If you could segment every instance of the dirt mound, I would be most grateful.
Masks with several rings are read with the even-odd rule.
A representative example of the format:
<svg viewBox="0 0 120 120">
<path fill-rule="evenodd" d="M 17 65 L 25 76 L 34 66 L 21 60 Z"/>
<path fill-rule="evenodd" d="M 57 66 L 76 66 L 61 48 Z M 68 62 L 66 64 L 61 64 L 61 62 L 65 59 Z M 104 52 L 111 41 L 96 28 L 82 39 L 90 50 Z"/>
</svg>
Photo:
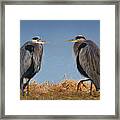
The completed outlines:
<svg viewBox="0 0 120 120">
<path fill-rule="evenodd" d="M 93 92 L 91 96 L 90 93 L 90 84 L 88 83 L 84 83 L 86 87 L 85 87 L 82 85 L 81 84 L 82 91 L 77 91 L 77 86 L 79 81 L 73 80 L 63 80 L 56 84 L 48 82 L 50 81 L 46 81 L 43 83 L 36 83 L 35 81 L 31 81 L 30 85 L 29 86 L 29 96 L 24 95 L 26 96 L 23 97 L 22 95 L 20 98 L 21 99 L 27 100 L 25 99 L 32 100 L 87 100 L 91 99 L 94 100 L 92 99 L 99 100 L 100 98 L 100 93 L 95 91 L 95 88 L 93 84 Z"/>
</svg>

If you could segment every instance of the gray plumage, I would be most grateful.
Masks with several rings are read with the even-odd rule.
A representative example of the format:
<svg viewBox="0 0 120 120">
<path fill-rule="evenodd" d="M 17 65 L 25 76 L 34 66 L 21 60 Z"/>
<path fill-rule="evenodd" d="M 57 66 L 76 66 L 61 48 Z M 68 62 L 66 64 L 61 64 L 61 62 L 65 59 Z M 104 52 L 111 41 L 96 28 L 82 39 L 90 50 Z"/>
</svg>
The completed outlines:
<svg viewBox="0 0 120 120">
<path fill-rule="evenodd" d="M 22 95 L 24 95 L 24 90 L 26 86 L 28 86 L 30 79 L 37 73 L 38 73 L 41 67 L 41 63 L 43 51 L 43 47 L 42 42 L 39 38 L 38 41 L 36 37 L 35 41 L 36 40 L 35 42 L 31 41 L 26 42 L 20 49 L 20 87 L 22 91 Z M 39 41 L 42 43 L 37 43 L 36 41 L 40 42 Z M 24 82 L 24 79 L 26 79 L 26 82 Z"/>
<path fill-rule="evenodd" d="M 76 37 L 75 40 L 70 40 L 68 41 L 75 42 L 74 46 L 73 47 L 74 52 L 75 54 L 77 67 L 79 72 L 85 77 L 89 79 L 85 80 L 81 80 L 79 84 L 78 82 L 78 88 L 81 82 L 91 80 L 91 81 L 95 86 L 97 91 L 98 90 L 100 89 L 100 51 L 98 47 L 94 42 L 90 40 L 85 40 L 87 39 L 83 36 L 80 35 Z M 92 90 L 92 85 L 91 88 Z"/>
</svg>

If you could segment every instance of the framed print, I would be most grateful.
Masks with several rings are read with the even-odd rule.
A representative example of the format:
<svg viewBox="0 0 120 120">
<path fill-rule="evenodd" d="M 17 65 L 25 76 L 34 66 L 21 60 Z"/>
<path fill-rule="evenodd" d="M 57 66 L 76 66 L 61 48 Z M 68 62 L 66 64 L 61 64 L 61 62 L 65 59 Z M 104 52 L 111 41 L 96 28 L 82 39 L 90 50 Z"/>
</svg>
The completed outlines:
<svg viewBox="0 0 120 120">
<path fill-rule="evenodd" d="M 13 1 L 1 1 L 1 8 L 2 9 L 1 16 L 1 118 L 4 119 L 119 119 L 119 67 L 118 69 L 119 61 L 119 8 L 120 6 L 118 1 L 84 1 L 78 0 L 80 1 Z"/>
</svg>

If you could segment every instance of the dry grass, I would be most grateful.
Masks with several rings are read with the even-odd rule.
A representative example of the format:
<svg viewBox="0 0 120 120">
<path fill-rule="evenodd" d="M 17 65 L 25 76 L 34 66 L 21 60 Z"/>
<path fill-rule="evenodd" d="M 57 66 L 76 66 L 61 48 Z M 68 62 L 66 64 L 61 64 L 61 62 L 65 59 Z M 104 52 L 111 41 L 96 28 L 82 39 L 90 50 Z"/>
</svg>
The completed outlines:
<svg viewBox="0 0 120 120">
<path fill-rule="evenodd" d="M 31 82 L 29 86 L 29 96 L 24 95 L 26 96 L 22 97 L 24 96 L 20 96 L 20 99 L 23 100 L 99 100 L 100 98 L 100 93 L 96 91 L 95 92 L 95 88 L 93 85 L 93 91 L 91 96 L 90 93 L 90 84 L 86 83 L 84 84 L 88 87 L 86 89 L 84 86 L 80 86 L 82 87 L 82 91 L 77 91 L 77 87 L 78 81 L 74 80 L 64 80 L 59 83 L 55 84 L 51 83 L 48 82 L 50 81 L 47 81 L 43 83 L 39 84 L 34 81 Z"/>
</svg>

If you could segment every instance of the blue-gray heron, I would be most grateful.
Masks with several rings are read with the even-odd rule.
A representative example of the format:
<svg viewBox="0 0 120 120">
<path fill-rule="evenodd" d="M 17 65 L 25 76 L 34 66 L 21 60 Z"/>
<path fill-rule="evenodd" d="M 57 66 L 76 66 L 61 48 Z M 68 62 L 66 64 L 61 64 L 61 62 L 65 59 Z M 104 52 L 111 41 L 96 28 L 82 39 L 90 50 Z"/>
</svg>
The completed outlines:
<svg viewBox="0 0 120 120">
<path fill-rule="evenodd" d="M 86 40 L 85 36 L 79 35 L 74 38 L 76 39 L 68 40 L 66 41 L 73 42 L 74 42 L 74 44 L 73 49 L 75 54 L 77 67 L 78 71 L 85 77 L 89 79 L 83 80 L 82 80 L 78 83 L 77 90 L 79 89 L 79 85 L 85 81 L 86 81 L 90 80 L 91 82 L 90 93 L 91 95 L 92 89 L 92 82 L 95 85 L 96 89 L 97 92 L 100 88 L 100 51 L 98 47 L 94 42 L 90 40 Z"/>
<path fill-rule="evenodd" d="M 42 40 L 41 40 L 39 36 L 36 36 L 32 38 L 32 41 L 29 41 L 24 44 L 20 49 L 20 88 L 22 92 L 23 97 L 24 95 L 24 90 L 27 86 L 27 93 L 28 95 L 28 91 L 29 83 L 30 79 L 37 73 L 38 73 L 41 67 L 41 63 L 43 51 L 43 44 L 47 43 L 46 42 Z"/>
</svg>

